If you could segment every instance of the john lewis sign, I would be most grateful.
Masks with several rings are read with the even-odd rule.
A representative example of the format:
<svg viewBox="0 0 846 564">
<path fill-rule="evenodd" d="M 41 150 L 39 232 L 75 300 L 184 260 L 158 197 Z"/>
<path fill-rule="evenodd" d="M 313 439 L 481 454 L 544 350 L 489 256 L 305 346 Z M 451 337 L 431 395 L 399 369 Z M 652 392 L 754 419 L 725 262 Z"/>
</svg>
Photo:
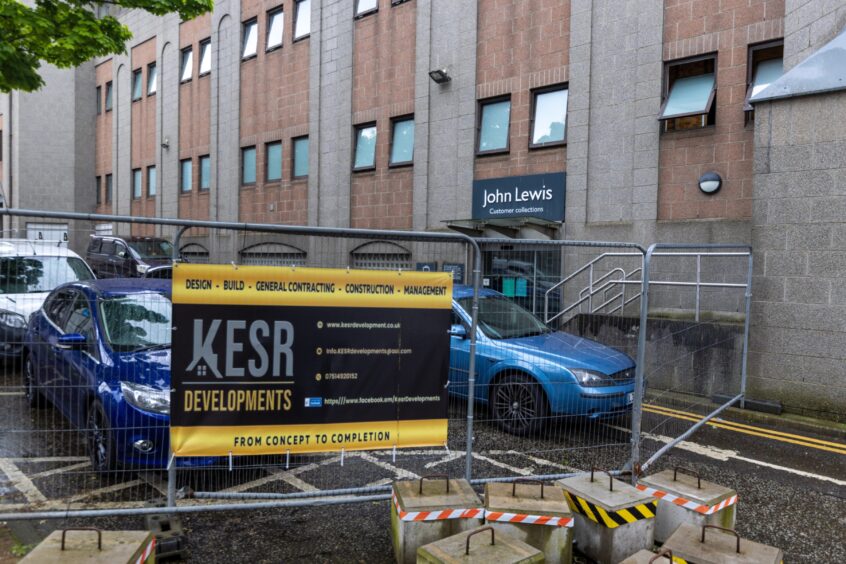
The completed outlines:
<svg viewBox="0 0 846 564">
<path fill-rule="evenodd" d="M 530 217 L 559 222 L 564 220 L 566 173 L 562 172 L 479 180 L 473 182 L 473 200 L 472 219 L 483 220 Z"/>
</svg>

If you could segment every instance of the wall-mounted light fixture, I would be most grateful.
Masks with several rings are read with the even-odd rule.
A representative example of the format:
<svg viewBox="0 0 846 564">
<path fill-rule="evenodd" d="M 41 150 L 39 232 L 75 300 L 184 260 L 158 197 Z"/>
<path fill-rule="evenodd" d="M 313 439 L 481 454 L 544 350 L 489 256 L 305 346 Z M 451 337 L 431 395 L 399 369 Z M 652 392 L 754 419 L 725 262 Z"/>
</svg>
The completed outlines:
<svg viewBox="0 0 846 564">
<path fill-rule="evenodd" d="M 169 149 L 169 138 L 167 137 L 165 137 L 163 141 L 161 143 L 161 147 L 165 149 Z"/>
<path fill-rule="evenodd" d="M 700 190 L 704 193 L 710 195 L 716 193 L 720 189 L 722 182 L 721 176 L 717 172 L 709 171 L 700 176 L 698 183 Z"/>
<path fill-rule="evenodd" d="M 437 84 L 443 84 L 452 80 L 446 68 L 442 69 L 438 69 L 430 71 L 429 74 L 430 78 Z"/>
</svg>

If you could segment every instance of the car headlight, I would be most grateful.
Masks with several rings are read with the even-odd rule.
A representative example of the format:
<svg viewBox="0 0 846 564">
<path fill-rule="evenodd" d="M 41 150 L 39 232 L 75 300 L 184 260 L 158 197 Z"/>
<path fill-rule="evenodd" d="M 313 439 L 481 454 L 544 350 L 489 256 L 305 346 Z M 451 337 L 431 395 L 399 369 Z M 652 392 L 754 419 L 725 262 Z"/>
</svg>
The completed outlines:
<svg viewBox="0 0 846 564">
<path fill-rule="evenodd" d="M 145 274 L 150 267 L 150 265 L 144 264 L 136 264 L 136 269 L 139 274 Z"/>
<path fill-rule="evenodd" d="M 5 310 L 0 310 L 0 325 L 12 328 L 21 329 L 26 328 L 26 319 L 20 314 Z"/>
<path fill-rule="evenodd" d="M 613 385 L 614 381 L 606 375 L 597 371 L 578 368 L 569 368 L 568 370 L 575 376 L 580 385 L 588 387 L 593 387 Z"/>
<path fill-rule="evenodd" d="M 149 411 L 161 414 L 169 414 L 170 408 L 170 391 L 156 388 L 141 384 L 121 381 L 121 392 L 128 403 L 142 410 Z"/>
</svg>

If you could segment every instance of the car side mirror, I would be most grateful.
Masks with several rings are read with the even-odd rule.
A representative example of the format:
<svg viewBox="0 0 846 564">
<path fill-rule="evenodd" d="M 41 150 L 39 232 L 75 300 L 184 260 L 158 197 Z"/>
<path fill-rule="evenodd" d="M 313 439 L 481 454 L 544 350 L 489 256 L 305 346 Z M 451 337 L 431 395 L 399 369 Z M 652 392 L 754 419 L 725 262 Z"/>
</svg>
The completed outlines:
<svg viewBox="0 0 846 564">
<path fill-rule="evenodd" d="M 461 324 L 455 324 L 450 326 L 449 335 L 453 337 L 456 337 L 460 339 L 465 339 L 467 336 L 467 332 L 465 327 Z"/>
<path fill-rule="evenodd" d="M 86 337 L 78 333 L 69 333 L 58 337 L 57 344 L 60 348 L 69 349 L 82 349 L 87 345 L 87 341 Z"/>
</svg>

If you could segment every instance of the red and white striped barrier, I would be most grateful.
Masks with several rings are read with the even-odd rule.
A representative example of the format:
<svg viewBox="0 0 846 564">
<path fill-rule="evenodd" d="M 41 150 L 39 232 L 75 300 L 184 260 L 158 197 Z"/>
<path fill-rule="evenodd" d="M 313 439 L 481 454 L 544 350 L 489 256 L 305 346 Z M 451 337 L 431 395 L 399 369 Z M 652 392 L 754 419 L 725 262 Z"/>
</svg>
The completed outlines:
<svg viewBox="0 0 846 564">
<path fill-rule="evenodd" d="M 141 554 L 135 564 L 144 564 L 151 555 L 155 552 L 156 541 L 154 536 L 151 541 L 147 546 L 142 554 Z"/>
<path fill-rule="evenodd" d="M 730 497 L 713 506 L 698 504 L 694 502 L 667 492 L 648 487 L 641 484 L 636 484 L 637 489 L 662 500 L 671 502 L 675 504 L 697 512 L 704 515 L 710 515 L 727 507 L 736 504 L 739 496 L 735 495 Z"/>
<path fill-rule="evenodd" d="M 544 525 L 562 527 L 573 527 L 574 519 L 567 517 L 558 517 L 498 512 L 494 512 L 485 510 L 485 520 L 488 521 L 526 524 Z"/>
<path fill-rule="evenodd" d="M 405 512 L 401 510 L 396 495 L 393 495 L 393 502 L 396 508 L 400 521 L 413 521 L 417 522 L 464 518 L 482 518 L 484 513 L 484 508 L 462 508 L 448 509 L 433 511 Z"/>
</svg>

